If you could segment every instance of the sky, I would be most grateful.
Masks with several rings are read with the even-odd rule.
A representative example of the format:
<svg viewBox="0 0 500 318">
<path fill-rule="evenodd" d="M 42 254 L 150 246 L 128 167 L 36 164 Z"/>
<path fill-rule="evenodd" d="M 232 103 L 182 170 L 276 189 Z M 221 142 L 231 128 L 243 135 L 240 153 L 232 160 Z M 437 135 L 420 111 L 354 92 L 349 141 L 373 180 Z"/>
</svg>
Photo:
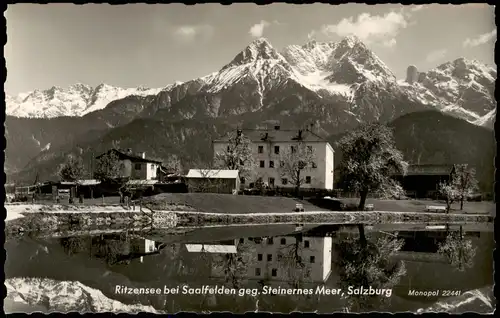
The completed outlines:
<svg viewBox="0 0 500 318">
<path fill-rule="evenodd" d="M 74 5 L 70 4 L 10 4 L 5 14 L 7 22 L 7 43 L 4 49 L 7 66 L 6 92 L 11 95 L 58 86 L 67 87 L 78 82 L 94 86 L 104 83 L 115 86 L 160 88 L 177 81 L 185 81 L 207 75 L 218 70 L 228 63 L 255 38 L 265 37 L 278 51 L 291 44 L 303 45 L 312 39 L 319 41 L 338 41 L 348 35 L 356 35 L 385 62 L 398 78 L 404 78 L 408 65 L 415 65 L 419 71 L 425 71 L 460 57 L 475 59 L 494 66 L 494 44 L 496 40 L 496 28 L 494 20 L 494 7 L 485 4 L 441 5 L 436 4 L 419 6 L 346 4 L 340 5 L 316 4 L 298 5 L 280 3 L 263 6 L 252 4 L 236 4 L 225 6 L 218 4 L 201 4 L 188 6 L 181 4 L 132 4 L 116 6 L 105 4 Z"/>
</svg>

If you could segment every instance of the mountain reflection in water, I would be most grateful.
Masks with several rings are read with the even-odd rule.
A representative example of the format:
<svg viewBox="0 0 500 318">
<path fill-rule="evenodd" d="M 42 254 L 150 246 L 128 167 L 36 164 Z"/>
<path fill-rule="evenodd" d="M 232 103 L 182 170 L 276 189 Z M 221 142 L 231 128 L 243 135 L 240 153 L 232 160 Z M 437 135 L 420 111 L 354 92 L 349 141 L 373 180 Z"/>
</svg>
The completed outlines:
<svg viewBox="0 0 500 318">
<path fill-rule="evenodd" d="M 435 226 L 399 224 L 363 225 L 366 242 L 361 239 L 358 226 L 309 224 L 301 227 L 290 225 L 236 226 L 189 229 L 184 233 L 168 234 L 130 232 L 47 239 L 25 237 L 9 240 L 5 244 L 8 256 L 5 264 L 8 292 L 6 303 L 17 305 L 6 307 L 7 311 L 30 311 L 25 305 L 36 310 L 57 311 L 172 312 L 187 311 L 204 312 L 227 311 L 238 312 L 255 311 L 288 312 L 295 311 L 326 313 L 340 311 L 357 312 L 379 310 L 394 312 L 403 311 L 416 311 L 423 308 L 449 308 L 445 306 L 436 307 L 432 304 L 447 302 L 443 297 L 420 297 L 407 295 L 409 290 L 457 290 L 465 296 L 467 291 L 493 285 L 492 253 L 494 246 L 492 226 L 474 225 Z M 392 296 L 374 295 L 347 295 L 350 288 L 392 289 Z M 132 288 L 161 288 L 161 294 L 130 294 L 117 291 L 117 286 Z M 205 291 L 216 286 L 235 289 L 235 294 L 209 294 Z M 181 291 L 205 286 L 204 292 L 185 296 Z M 169 290 L 180 290 L 177 295 Z M 477 310 L 486 310 L 482 305 Z"/>
</svg>

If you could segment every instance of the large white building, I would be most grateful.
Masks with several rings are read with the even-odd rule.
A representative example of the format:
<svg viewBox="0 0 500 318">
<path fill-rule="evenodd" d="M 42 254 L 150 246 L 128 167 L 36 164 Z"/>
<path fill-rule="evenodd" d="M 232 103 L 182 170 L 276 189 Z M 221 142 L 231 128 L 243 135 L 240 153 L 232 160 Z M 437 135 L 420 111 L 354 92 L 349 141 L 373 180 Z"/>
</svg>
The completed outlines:
<svg viewBox="0 0 500 318">
<path fill-rule="evenodd" d="M 241 179 L 241 185 L 244 187 L 252 187 L 249 185 L 260 178 L 271 187 L 295 187 L 291 179 L 283 176 L 279 169 L 283 153 L 303 142 L 314 154 L 314 161 L 301 171 L 303 182 L 300 188 L 332 189 L 334 180 L 334 151 L 332 147 L 326 140 L 309 130 L 288 130 L 280 129 L 280 125 L 276 125 L 270 129 L 244 129 L 240 130 L 243 135 L 250 139 L 251 143 L 252 151 L 256 166 L 252 180 Z M 213 142 L 214 155 L 220 153 L 227 151 L 229 144 L 229 138 L 225 137 Z"/>
<path fill-rule="evenodd" d="M 242 238 L 229 243 L 222 248 L 218 245 L 205 245 L 205 251 L 217 254 L 232 253 L 237 253 L 236 249 L 239 244 L 244 244 L 255 247 L 252 251 L 253 255 L 251 256 L 252 262 L 247 264 L 246 273 L 243 275 L 245 279 L 252 280 L 264 280 L 270 282 L 288 282 L 292 279 L 298 279 L 305 283 L 322 283 L 326 281 L 331 273 L 332 255 L 332 237 L 303 237 L 299 242 L 295 236 L 279 236 L 267 238 L 258 242 L 253 238 Z M 224 277 L 225 273 L 221 269 L 212 268 L 212 277 Z M 304 267 L 298 266 L 299 262 Z M 194 249 L 194 245 L 188 247 Z M 297 255 L 301 260 L 297 260 Z"/>
</svg>

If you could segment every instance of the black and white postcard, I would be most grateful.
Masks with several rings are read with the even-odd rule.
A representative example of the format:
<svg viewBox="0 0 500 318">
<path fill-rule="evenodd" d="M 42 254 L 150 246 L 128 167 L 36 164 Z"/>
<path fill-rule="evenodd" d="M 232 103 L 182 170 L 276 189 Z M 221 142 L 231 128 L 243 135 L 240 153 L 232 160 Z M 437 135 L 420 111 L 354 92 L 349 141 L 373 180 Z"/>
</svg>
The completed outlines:
<svg viewBox="0 0 500 318">
<path fill-rule="evenodd" d="M 285 313 L 439 312 L 492 314 L 497 305 L 493 294 L 495 194 L 494 185 L 496 147 L 494 129 L 496 114 L 494 49 L 497 37 L 494 6 L 483 4 L 442 5 L 288 4 L 132 4 L 9 4 L 5 12 L 7 40 L 4 51 L 7 74 L 5 84 L 5 251 L 5 313 L 61 312 L 168 313 L 258 312 Z"/>
</svg>

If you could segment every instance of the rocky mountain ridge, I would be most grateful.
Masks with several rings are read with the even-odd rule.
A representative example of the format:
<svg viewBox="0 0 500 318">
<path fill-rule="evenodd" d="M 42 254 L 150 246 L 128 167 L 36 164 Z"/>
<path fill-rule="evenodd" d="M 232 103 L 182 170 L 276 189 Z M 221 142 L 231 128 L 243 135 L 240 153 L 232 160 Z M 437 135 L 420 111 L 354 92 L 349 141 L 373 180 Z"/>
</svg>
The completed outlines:
<svg viewBox="0 0 500 318">
<path fill-rule="evenodd" d="M 15 97 L 7 97 L 7 115 L 21 117 L 81 116 L 106 107 L 107 103 L 132 95 L 142 96 L 155 95 L 154 101 L 142 113 L 152 116 L 159 110 L 167 110 L 168 115 L 181 118 L 189 118 L 200 115 L 214 117 L 235 115 L 266 110 L 298 96 L 301 101 L 292 101 L 291 105 L 299 103 L 301 111 L 326 105 L 332 106 L 359 121 L 384 117 L 385 108 L 397 114 L 399 109 L 394 109 L 392 99 L 418 104 L 416 111 L 429 106 L 479 125 L 490 122 L 485 116 L 496 107 L 494 91 L 497 70 L 475 61 L 460 59 L 443 64 L 428 72 L 420 73 L 415 69 L 411 79 L 398 82 L 390 69 L 356 37 L 349 36 L 338 42 L 321 42 L 311 41 L 303 45 L 289 45 L 279 52 L 264 38 L 256 39 L 219 71 L 185 83 L 175 83 L 160 89 L 121 89 L 102 84 L 94 89 L 82 84 L 73 85 L 66 91 L 56 87 L 46 91 L 37 91 Z"/>
</svg>

